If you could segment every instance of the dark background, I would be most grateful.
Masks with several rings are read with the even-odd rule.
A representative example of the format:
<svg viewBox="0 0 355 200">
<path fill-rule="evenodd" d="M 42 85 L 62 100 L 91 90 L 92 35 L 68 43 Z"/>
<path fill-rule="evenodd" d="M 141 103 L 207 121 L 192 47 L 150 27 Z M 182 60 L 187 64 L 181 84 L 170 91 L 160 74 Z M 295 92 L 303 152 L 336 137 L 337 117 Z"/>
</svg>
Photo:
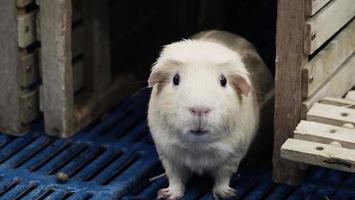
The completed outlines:
<svg viewBox="0 0 355 200">
<path fill-rule="evenodd" d="M 129 71 L 133 72 L 137 79 L 143 82 L 137 83 L 145 87 L 150 68 L 158 56 L 163 45 L 186 38 L 202 30 L 217 29 L 229 31 L 241 35 L 253 43 L 268 66 L 274 75 L 275 47 L 276 23 L 276 0 L 174 0 L 110 0 L 110 29 L 111 45 L 112 71 L 118 73 Z"/>
</svg>

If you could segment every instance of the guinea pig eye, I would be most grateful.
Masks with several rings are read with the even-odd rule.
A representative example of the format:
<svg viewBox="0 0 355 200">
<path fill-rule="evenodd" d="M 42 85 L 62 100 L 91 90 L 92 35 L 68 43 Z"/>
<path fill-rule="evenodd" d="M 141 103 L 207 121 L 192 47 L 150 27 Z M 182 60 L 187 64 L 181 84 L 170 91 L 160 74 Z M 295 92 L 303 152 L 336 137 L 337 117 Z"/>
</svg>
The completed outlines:
<svg viewBox="0 0 355 200">
<path fill-rule="evenodd" d="M 223 75 L 221 75 L 220 78 L 220 83 L 222 87 L 225 87 L 227 83 L 227 80 L 225 76 Z"/>
<path fill-rule="evenodd" d="M 180 78 L 179 74 L 175 74 L 173 78 L 173 83 L 176 87 L 178 84 L 179 86 Z"/>
</svg>

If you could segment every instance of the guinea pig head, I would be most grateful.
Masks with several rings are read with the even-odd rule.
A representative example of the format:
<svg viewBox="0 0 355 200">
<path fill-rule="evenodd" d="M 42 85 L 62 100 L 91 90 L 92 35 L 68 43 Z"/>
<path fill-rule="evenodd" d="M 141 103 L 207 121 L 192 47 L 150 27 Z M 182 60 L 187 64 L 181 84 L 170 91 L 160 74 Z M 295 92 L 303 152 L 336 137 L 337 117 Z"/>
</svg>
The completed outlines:
<svg viewBox="0 0 355 200">
<path fill-rule="evenodd" d="M 154 107 L 153 111 L 159 120 L 160 125 L 164 127 L 172 137 L 176 137 L 187 142 L 193 142 L 214 141 L 228 136 L 237 126 L 237 118 L 242 115 L 242 101 L 246 99 L 249 95 L 251 90 L 251 86 L 247 71 L 239 55 L 231 50 L 223 46 L 213 42 L 184 40 L 186 41 L 174 43 L 165 47 L 153 68 L 148 81 L 150 86 L 154 87 L 150 104 Z"/>
</svg>

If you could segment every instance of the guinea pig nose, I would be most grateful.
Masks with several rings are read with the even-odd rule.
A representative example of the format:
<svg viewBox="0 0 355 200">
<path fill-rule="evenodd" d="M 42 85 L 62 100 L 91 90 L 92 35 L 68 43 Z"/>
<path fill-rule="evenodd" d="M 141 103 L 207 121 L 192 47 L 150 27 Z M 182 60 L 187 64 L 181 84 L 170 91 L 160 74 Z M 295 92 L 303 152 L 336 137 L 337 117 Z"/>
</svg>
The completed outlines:
<svg viewBox="0 0 355 200">
<path fill-rule="evenodd" d="M 210 109 L 206 107 L 190 107 L 189 109 L 191 114 L 194 115 L 201 116 L 199 117 L 206 115 L 210 112 Z"/>
</svg>

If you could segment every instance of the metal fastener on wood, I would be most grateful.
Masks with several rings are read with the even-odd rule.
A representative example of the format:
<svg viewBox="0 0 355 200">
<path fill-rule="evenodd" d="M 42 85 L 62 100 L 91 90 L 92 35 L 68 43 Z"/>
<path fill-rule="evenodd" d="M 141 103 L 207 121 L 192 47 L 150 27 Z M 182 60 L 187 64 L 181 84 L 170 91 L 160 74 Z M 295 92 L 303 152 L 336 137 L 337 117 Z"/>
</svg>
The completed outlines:
<svg viewBox="0 0 355 200">
<path fill-rule="evenodd" d="M 312 83 L 314 79 L 314 78 L 311 74 L 309 78 L 309 83 Z"/>
<path fill-rule="evenodd" d="M 313 32 L 311 36 L 311 40 L 314 40 L 316 37 L 316 32 Z"/>
</svg>

